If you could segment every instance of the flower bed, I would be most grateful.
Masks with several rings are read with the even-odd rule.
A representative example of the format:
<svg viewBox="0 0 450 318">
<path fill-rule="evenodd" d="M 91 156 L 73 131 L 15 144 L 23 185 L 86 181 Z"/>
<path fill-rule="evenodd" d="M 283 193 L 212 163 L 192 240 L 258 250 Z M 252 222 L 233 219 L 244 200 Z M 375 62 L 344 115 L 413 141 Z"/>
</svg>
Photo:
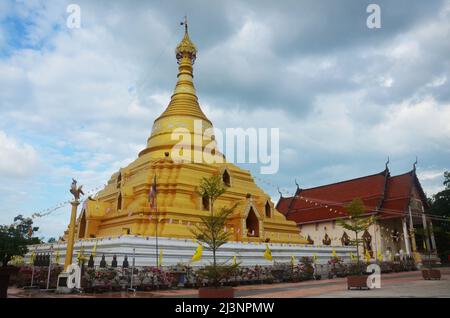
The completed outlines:
<svg viewBox="0 0 450 318">
<path fill-rule="evenodd" d="M 17 274 L 10 279 L 10 286 L 16 286 L 20 288 L 27 286 L 30 286 L 31 282 L 32 272 L 33 271 L 32 266 L 21 266 Z M 49 267 L 44 266 L 40 267 L 35 267 L 34 272 L 33 285 L 43 289 L 47 288 L 48 268 Z M 62 272 L 64 266 L 57 265 L 51 266 L 50 277 L 50 281 L 49 288 L 52 289 L 56 288 L 58 275 Z"/>
<path fill-rule="evenodd" d="M 328 262 L 329 267 L 328 278 L 341 277 L 345 277 L 348 275 L 348 271 L 347 267 L 343 262 L 341 258 L 337 257 L 332 257 Z"/>
<path fill-rule="evenodd" d="M 133 288 L 145 291 L 180 287 L 191 288 L 210 287 L 209 279 L 199 276 L 197 268 L 181 264 L 176 266 L 163 268 L 147 267 L 135 267 L 133 276 L 130 268 L 83 268 L 81 285 L 84 291 L 97 293 L 104 292 L 124 290 L 130 287 L 131 275 L 133 279 Z M 232 286 L 258 284 L 269 284 L 277 282 L 296 282 L 317 279 L 314 275 L 314 263 L 312 257 L 302 257 L 300 264 L 282 263 L 276 263 L 271 266 L 241 266 L 236 268 L 232 274 L 221 282 L 221 286 Z M 402 261 L 377 263 L 381 266 L 381 272 L 386 273 L 398 271 L 416 270 L 413 260 L 407 259 Z M 329 277 L 346 277 L 351 271 L 348 264 L 344 264 L 339 258 L 331 258 L 328 264 Z M 32 270 L 32 266 L 22 266 L 17 275 L 11 278 L 10 284 L 19 287 L 30 286 Z M 48 267 L 35 267 L 34 285 L 46 289 Z M 59 266 L 52 266 L 50 284 L 50 288 L 56 288 L 57 278 L 63 267 Z"/>
</svg>

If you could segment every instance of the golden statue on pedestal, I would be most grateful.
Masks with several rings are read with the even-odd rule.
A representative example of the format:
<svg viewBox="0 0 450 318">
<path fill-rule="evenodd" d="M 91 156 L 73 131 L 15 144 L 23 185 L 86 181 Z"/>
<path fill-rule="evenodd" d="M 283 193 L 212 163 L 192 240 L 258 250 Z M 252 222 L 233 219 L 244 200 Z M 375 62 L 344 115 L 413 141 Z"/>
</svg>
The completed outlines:
<svg viewBox="0 0 450 318">
<path fill-rule="evenodd" d="M 70 193 L 73 194 L 74 198 L 75 201 L 79 201 L 80 197 L 80 193 L 82 195 L 84 195 L 84 193 L 82 190 L 82 185 L 80 185 L 77 189 L 77 181 L 73 178 L 72 177 L 72 182 L 70 190 Z"/>
</svg>

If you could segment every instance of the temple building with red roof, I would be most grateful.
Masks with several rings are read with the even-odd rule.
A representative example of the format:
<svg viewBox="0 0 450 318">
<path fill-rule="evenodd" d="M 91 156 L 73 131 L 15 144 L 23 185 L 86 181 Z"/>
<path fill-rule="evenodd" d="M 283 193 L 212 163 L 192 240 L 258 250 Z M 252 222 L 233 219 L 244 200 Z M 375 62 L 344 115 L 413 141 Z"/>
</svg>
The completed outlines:
<svg viewBox="0 0 450 318">
<path fill-rule="evenodd" d="M 366 251 L 373 258 L 391 259 L 397 257 L 413 256 L 417 263 L 421 263 L 424 254 L 429 255 L 431 250 L 434 260 L 437 256 L 432 221 L 426 212 L 429 207 L 426 196 L 417 177 L 415 163 L 412 170 L 401 175 L 391 176 L 387 163 L 385 170 L 375 174 L 311 188 L 303 189 L 298 186 L 294 196 L 285 198 L 281 195 L 276 207 L 288 219 L 296 222 L 302 234 L 311 244 L 340 246 L 350 244 L 350 240 L 354 239 L 353 234 L 343 229 L 335 220 L 348 218 L 345 208 L 354 198 L 359 198 L 364 202 L 365 217 L 375 216 L 376 222 L 363 233 L 363 246 L 362 255 L 367 255 Z M 425 229 L 428 235 L 419 235 L 415 232 L 418 228 Z"/>
</svg>

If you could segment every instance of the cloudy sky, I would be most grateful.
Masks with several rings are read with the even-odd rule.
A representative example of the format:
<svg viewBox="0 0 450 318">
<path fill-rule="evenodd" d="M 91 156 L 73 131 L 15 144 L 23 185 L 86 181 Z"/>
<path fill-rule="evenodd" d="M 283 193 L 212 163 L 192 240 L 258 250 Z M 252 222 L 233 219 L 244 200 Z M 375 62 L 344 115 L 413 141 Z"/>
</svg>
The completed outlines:
<svg viewBox="0 0 450 318">
<path fill-rule="evenodd" d="M 18 212 L 27 215 L 52 207 L 70 198 L 67 190 L 73 176 L 89 189 L 105 184 L 112 172 L 130 163 L 144 146 L 154 120 L 166 107 L 176 80 L 177 66 L 173 50 L 184 33 L 179 24 L 185 14 L 189 16 L 191 37 L 199 51 L 195 67 L 195 82 L 202 109 L 217 127 L 280 127 L 280 172 L 274 175 L 259 175 L 259 165 L 243 165 L 267 182 L 257 181 L 276 200 L 278 196 L 273 184 L 293 191 L 295 177 L 303 188 L 380 172 L 389 155 L 391 174 L 408 172 L 418 155 L 418 172 L 426 192 L 430 195 L 441 189 L 443 171 L 450 167 L 450 1 L 374 1 L 351 0 L 335 1 L 57 1 L 2 0 L 0 8 L 0 224 L 9 223 Z M 68 221 L 70 208 L 66 206 L 37 222 L 42 236 L 60 236 Z M 381 29 L 368 29 L 366 7 L 371 2 L 381 6 Z M 81 9 L 81 29 L 67 28 L 67 5 L 77 3 Z"/>
</svg>

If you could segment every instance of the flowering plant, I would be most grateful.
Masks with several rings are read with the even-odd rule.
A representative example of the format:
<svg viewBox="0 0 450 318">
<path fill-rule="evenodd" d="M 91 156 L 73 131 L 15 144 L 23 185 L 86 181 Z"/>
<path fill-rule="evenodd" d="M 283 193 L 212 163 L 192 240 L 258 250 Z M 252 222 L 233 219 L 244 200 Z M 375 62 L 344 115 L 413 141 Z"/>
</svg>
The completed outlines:
<svg viewBox="0 0 450 318">
<path fill-rule="evenodd" d="M 329 278 L 338 277 L 345 277 L 347 274 L 347 269 L 341 258 L 340 258 L 336 256 L 335 257 L 331 257 L 328 263 L 331 267 L 329 271 L 328 276 Z"/>
</svg>

